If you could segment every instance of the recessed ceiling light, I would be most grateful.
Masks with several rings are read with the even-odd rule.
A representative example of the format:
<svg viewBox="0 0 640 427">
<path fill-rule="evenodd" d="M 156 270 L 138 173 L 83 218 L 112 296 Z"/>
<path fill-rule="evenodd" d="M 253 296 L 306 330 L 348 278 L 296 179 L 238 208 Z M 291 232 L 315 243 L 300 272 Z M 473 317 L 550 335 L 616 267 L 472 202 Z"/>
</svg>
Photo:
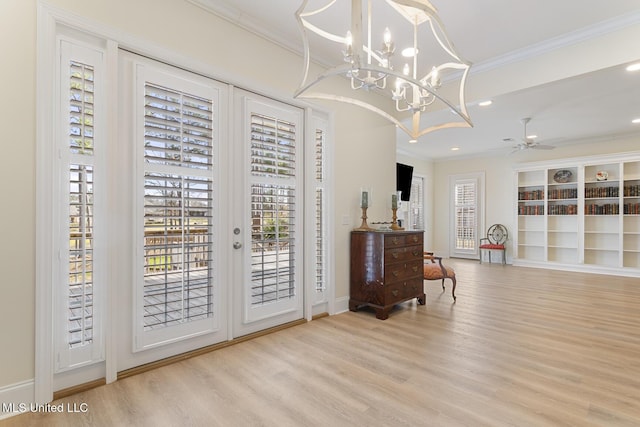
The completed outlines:
<svg viewBox="0 0 640 427">
<path fill-rule="evenodd" d="M 640 124 L 640 118 L 635 118 L 637 119 L 633 119 L 632 122 L 634 124 Z"/>
<path fill-rule="evenodd" d="M 408 48 L 403 49 L 401 53 L 403 57 L 405 57 L 410 58 L 415 56 L 418 51 L 416 48 L 412 47 L 408 47 Z"/>
<path fill-rule="evenodd" d="M 487 101 L 482 101 L 477 104 L 482 107 L 483 107 L 492 105 L 492 101 L 490 100 L 485 100 Z"/>
<path fill-rule="evenodd" d="M 627 66 L 626 70 L 629 71 L 636 71 L 640 70 L 640 63 L 635 63 L 628 66 Z"/>
<path fill-rule="evenodd" d="M 453 147 L 452 146 L 451 151 L 458 151 L 459 149 L 459 147 Z"/>
<path fill-rule="evenodd" d="M 410 142 L 408 143 L 412 144 L 417 143 L 417 140 L 416 139 L 412 139 L 408 141 Z"/>
</svg>

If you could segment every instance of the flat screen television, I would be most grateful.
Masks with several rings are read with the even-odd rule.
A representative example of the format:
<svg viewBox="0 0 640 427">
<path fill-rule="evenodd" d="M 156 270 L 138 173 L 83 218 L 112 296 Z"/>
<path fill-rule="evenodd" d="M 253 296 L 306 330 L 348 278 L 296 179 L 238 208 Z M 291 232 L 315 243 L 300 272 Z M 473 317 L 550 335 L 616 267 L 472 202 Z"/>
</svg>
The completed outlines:
<svg viewBox="0 0 640 427">
<path fill-rule="evenodd" d="M 409 201 L 410 197 L 411 187 L 413 171 L 413 166 L 397 163 L 396 166 L 396 190 L 401 192 L 401 201 Z"/>
</svg>

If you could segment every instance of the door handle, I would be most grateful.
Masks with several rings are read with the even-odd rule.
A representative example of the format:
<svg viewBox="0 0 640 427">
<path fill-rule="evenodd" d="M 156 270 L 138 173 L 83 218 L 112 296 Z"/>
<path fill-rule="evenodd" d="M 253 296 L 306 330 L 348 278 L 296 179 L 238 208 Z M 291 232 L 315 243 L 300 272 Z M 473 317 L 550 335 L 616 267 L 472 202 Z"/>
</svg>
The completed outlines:
<svg viewBox="0 0 640 427">
<path fill-rule="evenodd" d="M 235 249 L 239 249 L 242 248 L 242 243 L 238 242 L 234 242 L 233 244 L 233 248 Z"/>
</svg>

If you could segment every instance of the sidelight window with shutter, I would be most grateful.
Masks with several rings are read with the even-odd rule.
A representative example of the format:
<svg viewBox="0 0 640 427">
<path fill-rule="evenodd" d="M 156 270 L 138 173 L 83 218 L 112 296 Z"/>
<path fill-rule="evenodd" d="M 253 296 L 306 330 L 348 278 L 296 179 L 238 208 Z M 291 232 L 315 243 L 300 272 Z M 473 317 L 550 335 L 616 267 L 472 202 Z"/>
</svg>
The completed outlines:
<svg viewBox="0 0 640 427">
<path fill-rule="evenodd" d="M 54 309 L 55 323 L 56 371 L 60 372 L 99 361 L 103 358 L 103 338 L 102 327 L 105 261 L 96 257 L 96 247 L 104 244 L 99 229 L 104 226 L 104 213 L 100 200 L 104 194 L 99 177 L 103 172 L 104 151 L 103 130 L 96 118 L 104 101 L 102 70 L 103 53 L 62 40 L 60 45 L 59 82 L 61 107 L 59 111 L 60 132 L 57 142 L 59 157 L 60 186 L 55 189 L 56 197 L 60 204 L 54 216 L 60 230 L 55 239 L 61 249 L 54 288 L 58 303 Z"/>
<path fill-rule="evenodd" d="M 326 175 L 326 150 L 327 136 L 326 123 L 323 121 L 316 120 L 318 125 L 315 131 L 314 159 L 315 167 L 314 181 L 315 193 L 315 234 L 314 238 L 315 246 L 315 289 L 318 294 L 323 293 L 327 288 L 327 246 L 326 248 L 327 238 L 326 234 L 327 228 L 327 203 L 326 188 L 327 184 Z"/>
<path fill-rule="evenodd" d="M 409 225 L 411 230 L 424 230 L 424 177 L 413 175 L 410 192 L 409 211 Z"/>
</svg>

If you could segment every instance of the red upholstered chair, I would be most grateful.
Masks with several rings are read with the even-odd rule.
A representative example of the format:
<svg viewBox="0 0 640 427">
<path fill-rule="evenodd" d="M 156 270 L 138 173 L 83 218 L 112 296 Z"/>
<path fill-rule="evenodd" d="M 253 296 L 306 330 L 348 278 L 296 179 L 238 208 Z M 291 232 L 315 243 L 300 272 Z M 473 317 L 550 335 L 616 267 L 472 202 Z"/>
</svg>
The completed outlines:
<svg viewBox="0 0 640 427">
<path fill-rule="evenodd" d="M 445 288 L 444 283 L 445 279 L 450 279 L 452 282 L 452 296 L 455 303 L 456 297 L 455 295 L 456 283 L 455 271 L 451 267 L 447 267 L 442 264 L 442 258 L 440 257 L 434 256 L 433 252 L 424 252 L 424 280 L 441 280 L 443 291 Z"/>
<path fill-rule="evenodd" d="M 505 244 L 508 238 L 508 233 L 506 227 L 500 224 L 494 224 L 488 229 L 486 238 L 481 238 L 479 247 L 480 251 L 480 263 L 482 263 L 482 259 L 483 251 L 488 251 L 488 259 L 491 264 L 491 255 L 492 251 L 502 251 L 502 263 L 506 265 L 506 249 Z"/>
</svg>

